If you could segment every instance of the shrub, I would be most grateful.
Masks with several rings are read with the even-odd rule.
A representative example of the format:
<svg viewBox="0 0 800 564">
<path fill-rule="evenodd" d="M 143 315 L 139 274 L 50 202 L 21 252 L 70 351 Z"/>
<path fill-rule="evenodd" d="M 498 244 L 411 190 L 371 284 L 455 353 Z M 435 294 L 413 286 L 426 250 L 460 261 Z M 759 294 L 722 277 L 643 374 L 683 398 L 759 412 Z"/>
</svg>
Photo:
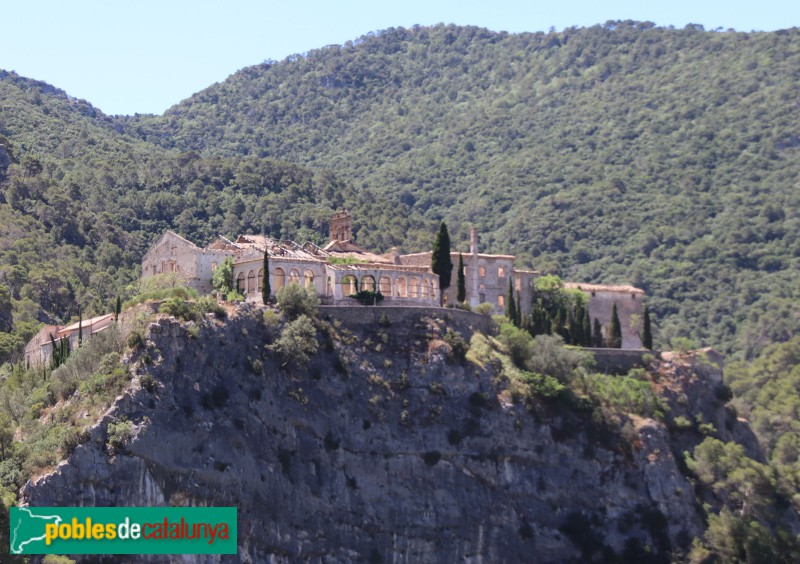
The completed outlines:
<svg viewBox="0 0 800 564">
<path fill-rule="evenodd" d="M 691 428 L 692 422 L 687 418 L 683 416 L 678 416 L 673 419 L 673 424 L 676 429 L 684 430 Z"/>
<path fill-rule="evenodd" d="M 219 303 L 216 299 L 210 296 L 205 296 L 197 301 L 197 306 L 203 316 L 209 313 L 213 314 L 218 320 L 224 320 L 227 316 L 227 311 Z"/>
<path fill-rule="evenodd" d="M 459 361 L 459 362 L 464 360 L 469 349 L 469 345 L 460 333 L 448 328 L 443 340 L 451 347 L 453 357 Z"/>
<path fill-rule="evenodd" d="M 148 373 L 141 376 L 140 381 L 142 387 L 150 393 L 154 393 L 156 389 L 157 385 L 157 381 L 155 379 L 152 375 Z"/>
<path fill-rule="evenodd" d="M 354 299 L 363 305 L 376 305 L 383 301 L 384 297 L 379 291 L 375 292 L 368 290 L 362 290 L 348 297 Z"/>
<path fill-rule="evenodd" d="M 278 354 L 285 359 L 286 363 L 298 366 L 305 365 L 317 351 L 318 347 L 316 336 L 317 331 L 311 319 L 305 315 L 300 315 L 299 317 L 285 326 L 275 343 L 268 345 L 268 349 Z"/>
<path fill-rule="evenodd" d="M 310 318 L 314 318 L 317 313 L 319 302 L 316 292 L 312 287 L 305 288 L 294 282 L 278 290 L 277 299 L 280 308 L 289 319 L 293 320 L 303 316 Z"/>
<path fill-rule="evenodd" d="M 237 303 L 245 301 L 245 296 L 235 290 L 231 290 L 225 294 L 225 301 L 233 303 Z"/>
<path fill-rule="evenodd" d="M 491 303 L 485 302 L 475 307 L 474 312 L 484 315 L 490 315 L 494 308 Z"/>
<path fill-rule="evenodd" d="M 184 286 L 175 286 L 177 287 L 159 288 L 143 291 L 126 302 L 121 306 L 124 310 L 149 300 L 163 300 L 175 297 L 183 300 L 194 299 L 198 298 L 198 294 L 194 289 Z"/>
<path fill-rule="evenodd" d="M 127 344 L 129 348 L 133 350 L 137 350 L 145 344 L 145 340 L 142 334 L 138 331 L 132 331 L 129 335 L 127 340 Z"/>
<path fill-rule="evenodd" d="M 173 297 L 168 299 L 160 305 L 159 312 L 187 321 L 196 321 L 199 317 L 199 311 L 188 302 L 178 297 Z"/>
<path fill-rule="evenodd" d="M 107 446 L 112 453 L 120 452 L 131 439 L 134 431 L 133 425 L 130 421 L 124 420 L 120 420 L 120 421 L 109 423 L 107 429 Z"/>
</svg>

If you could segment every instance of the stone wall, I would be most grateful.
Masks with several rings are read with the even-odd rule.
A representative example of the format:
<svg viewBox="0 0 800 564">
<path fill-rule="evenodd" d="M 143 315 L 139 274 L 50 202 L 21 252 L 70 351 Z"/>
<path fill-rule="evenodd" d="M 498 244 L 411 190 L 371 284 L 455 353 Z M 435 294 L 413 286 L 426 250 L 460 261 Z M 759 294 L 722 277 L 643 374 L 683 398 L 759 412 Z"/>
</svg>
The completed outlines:
<svg viewBox="0 0 800 564">
<path fill-rule="evenodd" d="M 641 319 L 643 308 L 642 300 L 644 294 L 613 291 L 598 291 L 589 293 L 589 313 L 592 320 L 598 319 L 603 327 L 603 333 L 605 337 L 611 321 L 613 305 L 616 303 L 622 331 L 622 349 L 641 349 L 640 326 L 634 320 Z"/>
<path fill-rule="evenodd" d="M 600 373 L 620 375 L 625 375 L 633 368 L 646 368 L 644 359 L 645 355 L 654 355 L 653 351 L 644 349 L 640 350 L 631 350 L 600 348 L 588 348 L 582 349 L 589 352 L 595 357 L 595 370 Z"/>
<path fill-rule="evenodd" d="M 321 316 L 329 318 L 350 326 L 367 326 L 373 324 L 378 324 L 384 315 L 392 325 L 413 325 L 424 317 L 431 317 L 443 320 L 448 326 L 461 333 L 468 340 L 476 330 L 490 335 L 495 328 L 492 319 L 488 316 L 462 310 L 445 308 L 396 306 L 320 306 L 319 311 Z"/>
</svg>

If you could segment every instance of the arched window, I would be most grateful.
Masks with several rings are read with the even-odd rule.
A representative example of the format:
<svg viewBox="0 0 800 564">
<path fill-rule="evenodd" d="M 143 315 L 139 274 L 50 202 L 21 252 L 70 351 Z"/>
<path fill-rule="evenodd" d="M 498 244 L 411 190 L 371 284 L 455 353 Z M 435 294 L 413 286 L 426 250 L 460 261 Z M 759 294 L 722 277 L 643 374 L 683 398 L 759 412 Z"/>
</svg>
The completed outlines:
<svg viewBox="0 0 800 564">
<path fill-rule="evenodd" d="M 361 283 L 361 287 L 363 291 L 370 291 L 375 292 L 375 281 L 374 277 L 370 275 L 367 275 L 362 277 Z"/>
<path fill-rule="evenodd" d="M 382 295 L 387 296 L 392 296 L 391 279 L 387 276 L 382 276 L 379 280 L 379 290 Z"/>
<path fill-rule="evenodd" d="M 431 297 L 430 296 L 430 284 L 428 279 L 424 278 L 422 282 L 422 290 L 421 294 L 423 298 Z"/>
<path fill-rule="evenodd" d="M 406 279 L 403 277 L 401 277 L 396 280 L 396 286 L 397 296 L 403 298 L 407 297 Z"/>
<path fill-rule="evenodd" d="M 342 292 L 344 296 L 348 296 L 352 295 L 357 294 L 358 290 L 358 285 L 356 277 L 352 275 L 345 275 L 342 279 Z"/>
<path fill-rule="evenodd" d="M 274 293 L 276 293 L 285 286 L 285 271 L 279 267 L 274 270 L 274 283 L 271 285 Z"/>
<path fill-rule="evenodd" d="M 256 277 L 254 271 L 250 270 L 248 274 L 247 288 L 248 294 L 254 294 L 256 289 Z"/>
<path fill-rule="evenodd" d="M 409 286 L 409 297 L 414 298 L 419 298 L 419 290 L 420 282 L 418 278 L 414 277 L 410 279 Z"/>
<path fill-rule="evenodd" d="M 486 275 L 486 270 L 485 266 L 479 266 L 479 277 L 484 278 Z"/>
<path fill-rule="evenodd" d="M 331 276 L 327 276 L 326 293 L 327 296 L 333 296 L 333 285 Z"/>
<path fill-rule="evenodd" d="M 314 273 L 310 270 L 306 270 L 304 273 L 304 283 L 305 287 L 310 288 L 314 286 Z"/>
<path fill-rule="evenodd" d="M 237 292 L 241 294 L 245 294 L 245 274 L 242 272 L 240 272 L 237 278 L 236 289 Z"/>
<path fill-rule="evenodd" d="M 257 282 L 257 287 L 259 291 L 263 291 L 263 280 L 264 272 L 263 268 L 259 269 L 258 273 Z"/>
<path fill-rule="evenodd" d="M 295 283 L 299 284 L 300 282 L 300 275 L 298 270 L 294 269 L 293 268 L 290 272 L 290 276 L 289 283 Z"/>
<path fill-rule="evenodd" d="M 498 302 L 498 306 L 501 307 L 505 307 L 505 300 L 503 295 L 499 295 L 497 300 Z"/>
</svg>

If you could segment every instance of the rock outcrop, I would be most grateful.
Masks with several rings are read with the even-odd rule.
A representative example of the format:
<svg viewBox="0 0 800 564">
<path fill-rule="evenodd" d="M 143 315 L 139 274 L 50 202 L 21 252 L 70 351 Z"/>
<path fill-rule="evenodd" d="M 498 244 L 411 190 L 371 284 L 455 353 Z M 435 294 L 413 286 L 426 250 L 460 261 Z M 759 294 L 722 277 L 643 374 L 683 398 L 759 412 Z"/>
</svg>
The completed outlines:
<svg viewBox="0 0 800 564">
<path fill-rule="evenodd" d="M 425 309 L 396 323 L 387 318 L 367 323 L 331 321 L 319 334 L 320 352 L 302 369 L 291 366 L 265 348 L 277 331 L 264 323 L 260 310 L 245 308 L 224 323 L 210 319 L 194 327 L 163 316 L 150 326 L 147 345 L 129 357 L 133 383 L 91 431 L 89 439 L 52 473 L 26 485 L 22 501 L 31 505 L 236 505 L 239 510 L 239 554 L 235 557 L 208 557 L 206 561 L 282 562 L 310 560 L 341 561 L 517 561 L 562 562 L 648 554 L 651 561 L 669 561 L 671 553 L 683 553 L 705 527 L 690 484 L 676 461 L 673 440 L 665 424 L 650 419 L 633 419 L 639 436 L 631 442 L 599 429 L 588 412 L 557 403 L 535 413 L 498 401 L 497 369 L 457 361 L 444 339 L 444 322 Z M 124 419 L 132 422 L 133 438 L 122 448 L 107 446 L 107 424 Z"/>
</svg>

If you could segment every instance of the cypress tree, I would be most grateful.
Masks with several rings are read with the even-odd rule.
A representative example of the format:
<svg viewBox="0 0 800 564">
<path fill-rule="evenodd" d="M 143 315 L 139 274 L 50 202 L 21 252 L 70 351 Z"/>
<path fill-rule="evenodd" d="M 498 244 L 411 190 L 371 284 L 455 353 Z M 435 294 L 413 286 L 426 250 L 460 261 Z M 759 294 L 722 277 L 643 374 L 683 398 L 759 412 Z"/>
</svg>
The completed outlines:
<svg viewBox="0 0 800 564">
<path fill-rule="evenodd" d="M 265 242 L 265 247 L 263 259 L 263 273 L 264 271 L 262 286 L 262 301 L 265 305 L 269 303 L 270 296 L 271 290 L 269 279 L 269 266 L 268 253 Z"/>
<path fill-rule="evenodd" d="M 431 271 L 439 276 L 440 306 L 443 306 L 443 299 L 444 291 L 450 287 L 453 266 L 450 254 L 450 240 L 447 228 L 445 223 L 441 222 L 433 245 L 431 261 Z"/>
<path fill-rule="evenodd" d="M 593 346 L 592 333 L 592 329 L 591 322 L 589 314 L 588 307 L 583 309 L 583 318 L 582 323 L 583 341 L 580 346 L 589 347 Z"/>
<path fill-rule="evenodd" d="M 613 303 L 612 314 L 610 325 L 609 338 L 609 348 L 622 348 L 622 333 L 620 321 L 618 315 L 616 303 Z"/>
<path fill-rule="evenodd" d="M 79 347 L 82 343 L 83 338 L 82 323 L 82 313 L 81 309 L 79 309 L 78 336 L 78 345 Z"/>
<path fill-rule="evenodd" d="M 651 326 L 651 322 L 649 308 L 646 304 L 645 306 L 643 316 L 643 332 L 642 343 L 645 349 L 652 349 L 653 345 L 653 340 Z"/>
<path fill-rule="evenodd" d="M 457 301 L 460 303 L 464 303 L 466 299 L 466 283 L 464 271 L 463 257 L 461 253 L 459 253 L 459 258 L 457 278 Z"/>
<path fill-rule="evenodd" d="M 602 348 L 604 344 L 603 342 L 602 329 L 600 321 L 596 317 L 594 320 L 592 341 L 593 346 L 597 348 Z"/>
<path fill-rule="evenodd" d="M 518 321 L 516 317 L 517 310 L 514 295 L 511 277 L 509 277 L 508 289 L 506 297 L 506 306 L 505 310 L 506 316 L 516 327 L 518 325 Z"/>
<path fill-rule="evenodd" d="M 516 295 L 516 318 L 518 327 L 522 327 L 525 325 L 523 315 L 521 309 L 521 303 L 520 294 L 517 290 Z"/>
<path fill-rule="evenodd" d="M 119 294 L 116 298 L 115 308 L 114 313 L 115 311 L 115 321 L 118 321 L 119 314 L 121 313 L 121 300 Z"/>
</svg>

